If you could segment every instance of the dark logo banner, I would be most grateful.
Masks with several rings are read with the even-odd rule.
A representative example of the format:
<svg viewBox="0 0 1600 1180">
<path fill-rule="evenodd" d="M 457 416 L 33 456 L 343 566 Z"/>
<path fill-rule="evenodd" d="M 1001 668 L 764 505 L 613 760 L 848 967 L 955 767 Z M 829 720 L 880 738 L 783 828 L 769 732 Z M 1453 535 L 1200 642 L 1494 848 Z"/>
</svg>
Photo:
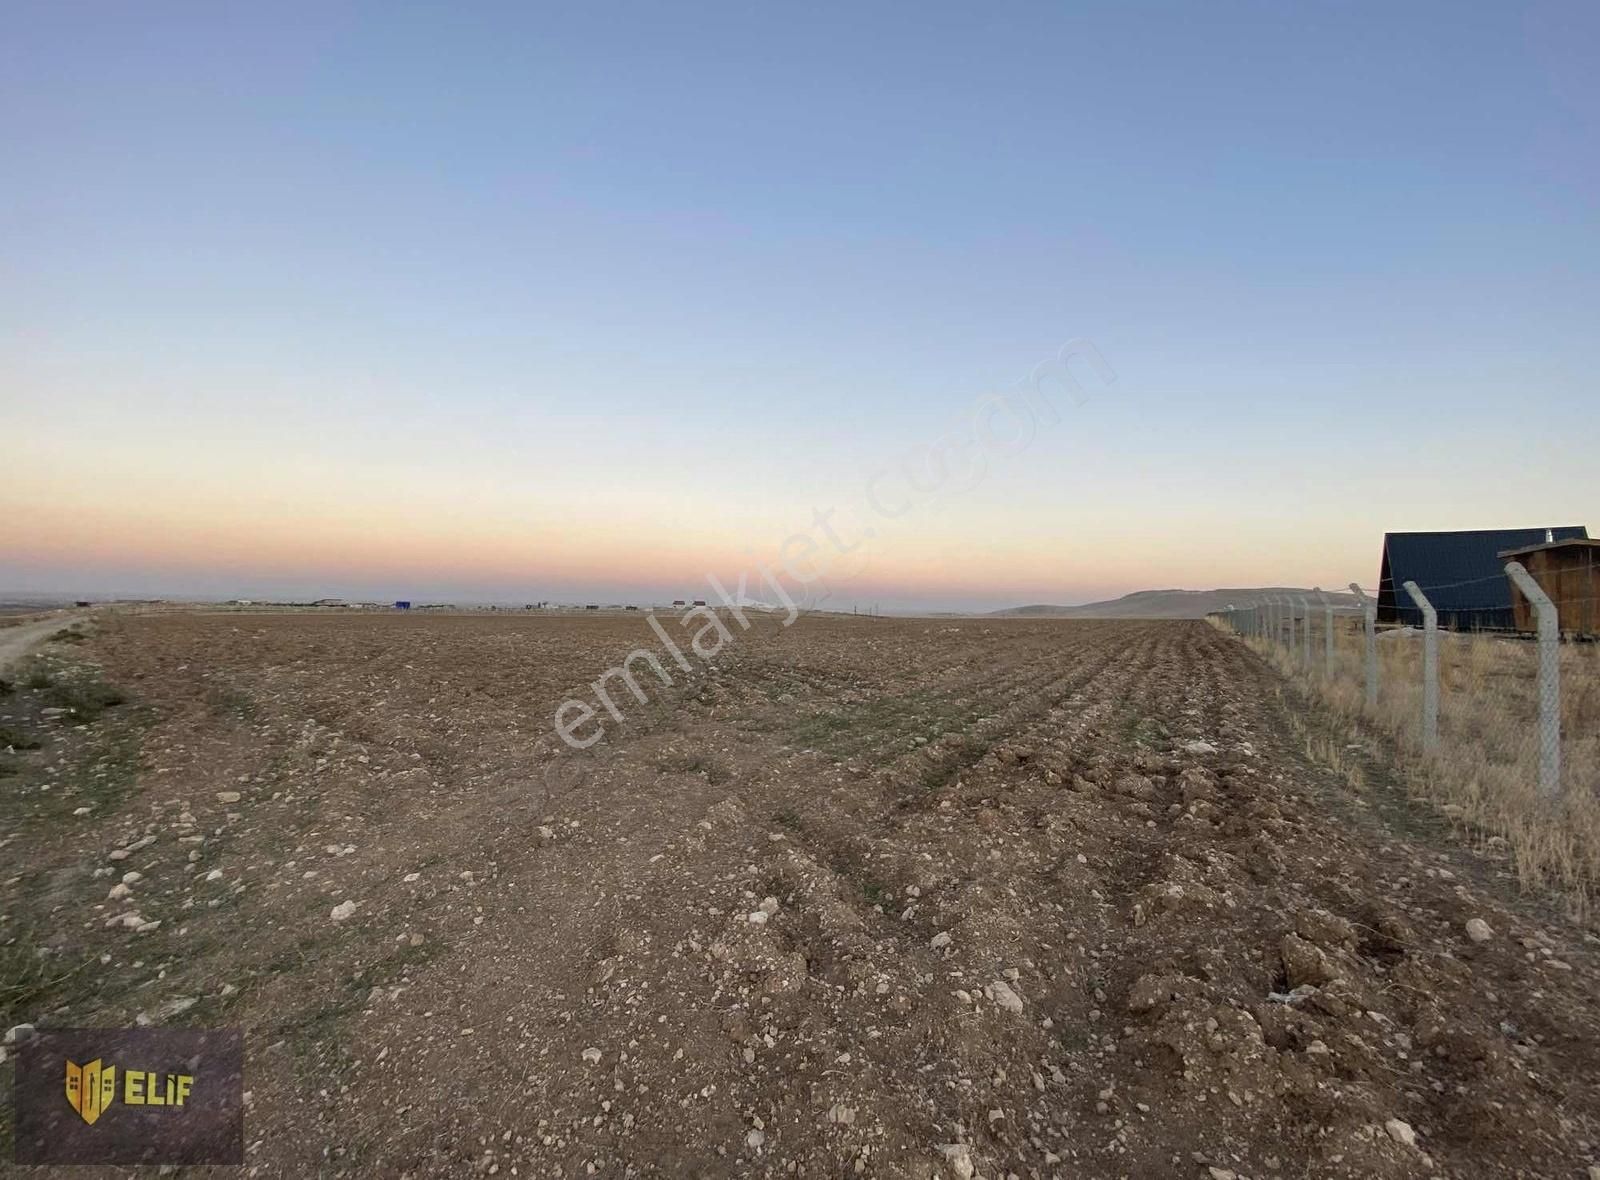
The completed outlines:
<svg viewBox="0 0 1600 1180">
<path fill-rule="evenodd" d="M 60 1029 L 40 1032 L 19 1047 L 14 1090 L 15 1161 L 20 1164 L 241 1164 L 243 1160 L 243 1050 L 240 1030 L 140 1029 Z"/>
</svg>

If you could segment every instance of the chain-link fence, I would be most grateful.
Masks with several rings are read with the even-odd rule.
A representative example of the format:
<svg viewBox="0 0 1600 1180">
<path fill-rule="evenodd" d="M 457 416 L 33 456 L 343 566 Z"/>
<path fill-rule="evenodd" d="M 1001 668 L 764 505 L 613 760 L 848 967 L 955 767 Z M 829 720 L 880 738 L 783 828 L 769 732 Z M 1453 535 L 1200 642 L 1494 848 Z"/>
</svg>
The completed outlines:
<svg viewBox="0 0 1600 1180">
<path fill-rule="evenodd" d="M 1222 611 L 1218 619 L 1337 712 L 1378 725 L 1394 740 L 1416 782 L 1453 816 L 1509 842 L 1526 877 L 1554 877 L 1585 895 L 1600 877 L 1600 646 L 1563 633 L 1557 607 L 1516 562 L 1506 573 L 1530 604 L 1530 631 L 1463 630 L 1459 612 L 1444 627 L 1424 592 L 1410 582 L 1395 589 L 1422 625 L 1377 625 L 1376 593 L 1356 587 L 1337 604 L 1321 595 L 1275 595 L 1249 606 Z"/>
</svg>

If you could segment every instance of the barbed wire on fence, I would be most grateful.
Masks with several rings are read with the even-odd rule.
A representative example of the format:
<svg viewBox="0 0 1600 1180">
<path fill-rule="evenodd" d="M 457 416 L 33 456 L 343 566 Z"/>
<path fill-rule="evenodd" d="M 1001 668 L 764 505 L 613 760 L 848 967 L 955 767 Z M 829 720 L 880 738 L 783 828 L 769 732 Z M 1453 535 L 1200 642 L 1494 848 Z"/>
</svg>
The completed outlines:
<svg viewBox="0 0 1600 1180">
<path fill-rule="evenodd" d="M 1424 586 L 1405 582 L 1386 604 L 1380 591 L 1395 584 L 1385 577 L 1377 588 L 1350 587 L 1364 597 L 1358 604 L 1331 602 L 1321 592 L 1272 594 L 1220 613 L 1224 625 L 1334 692 L 1344 683 L 1365 685 L 1361 705 L 1374 716 L 1399 708 L 1414 710 L 1398 727 L 1426 755 L 1441 751 L 1441 716 L 1448 718 L 1451 730 L 1446 756 L 1458 757 L 1466 742 L 1483 741 L 1501 748 L 1484 753 L 1484 765 L 1509 765 L 1547 798 L 1561 797 L 1577 785 L 1592 791 L 1600 777 L 1600 726 L 1591 719 L 1578 723 L 1578 708 L 1593 712 L 1591 702 L 1600 698 L 1592 679 L 1600 672 L 1600 645 L 1564 643 L 1561 615 L 1577 609 L 1576 622 L 1588 627 L 1600 594 L 1564 594 L 1557 605 L 1519 563 L 1509 562 L 1501 574 Z M 1491 603 L 1478 596 L 1464 604 L 1433 601 L 1443 591 L 1498 582 L 1503 588 L 1509 579 L 1521 595 L 1523 611 L 1510 622 L 1512 605 L 1504 594 Z M 1571 690 L 1568 726 L 1563 728 L 1562 678 L 1589 677 Z M 1420 636 L 1421 644 L 1398 647 L 1377 640 L 1403 631 Z M 1441 662 L 1440 634 L 1470 641 L 1448 645 L 1449 657 Z M 1359 634 L 1365 637 L 1353 659 L 1348 641 Z M 1479 648 L 1469 643 L 1478 637 L 1496 646 Z M 1533 641 L 1501 645 L 1509 636 Z M 1473 693 L 1486 699 L 1463 701 L 1462 693 Z"/>
</svg>

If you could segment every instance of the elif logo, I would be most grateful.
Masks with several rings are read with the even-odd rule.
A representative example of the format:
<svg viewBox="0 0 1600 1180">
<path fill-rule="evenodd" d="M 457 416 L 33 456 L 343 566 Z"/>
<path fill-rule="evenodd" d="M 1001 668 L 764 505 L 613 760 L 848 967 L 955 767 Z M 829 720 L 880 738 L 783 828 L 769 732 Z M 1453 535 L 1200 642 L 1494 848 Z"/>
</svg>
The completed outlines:
<svg viewBox="0 0 1600 1180">
<path fill-rule="evenodd" d="M 93 1125 L 114 1103 L 117 1095 L 117 1068 L 97 1058 L 84 1066 L 67 1059 L 65 1069 L 65 1090 L 68 1103 L 87 1124 Z M 123 1102 L 131 1106 L 184 1106 L 192 1088 L 194 1077 L 187 1074 L 162 1075 L 139 1070 L 125 1070 L 123 1074 Z"/>
</svg>

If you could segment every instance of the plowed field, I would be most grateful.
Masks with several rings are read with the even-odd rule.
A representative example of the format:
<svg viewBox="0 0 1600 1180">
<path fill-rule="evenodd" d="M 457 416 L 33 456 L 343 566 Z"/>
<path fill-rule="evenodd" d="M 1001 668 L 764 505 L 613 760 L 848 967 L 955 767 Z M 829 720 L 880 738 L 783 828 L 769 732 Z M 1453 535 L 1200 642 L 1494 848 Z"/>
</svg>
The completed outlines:
<svg viewBox="0 0 1600 1180">
<path fill-rule="evenodd" d="M 1387 782 L 1385 751 L 1334 729 L 1241 643 L 1202 623 L 894 620 L 809 616 L 786 630 L 761 618 L 708 669 L 616 699 L 627 720 L 583 756 L 565 752 L 550 730 L 554 708 L 653 635 L 638 616 L 191 614 L 103 617 L 85 643 L 55 642 L 0 700 L 0 724 L 21 747 L 2 758 L 6 1025 L 177 1024 L 245 1030 L 248 1172 L 259 1176 L 680 1175 L 1189 1177 L 1585 1175 L 1600 1151 L 1600 1011 L 1593 937 L 1516 892 L 1502 848 L 1475 848 Z M 120 704 L 83 688 L 114 685 Z"/>
</svg>

